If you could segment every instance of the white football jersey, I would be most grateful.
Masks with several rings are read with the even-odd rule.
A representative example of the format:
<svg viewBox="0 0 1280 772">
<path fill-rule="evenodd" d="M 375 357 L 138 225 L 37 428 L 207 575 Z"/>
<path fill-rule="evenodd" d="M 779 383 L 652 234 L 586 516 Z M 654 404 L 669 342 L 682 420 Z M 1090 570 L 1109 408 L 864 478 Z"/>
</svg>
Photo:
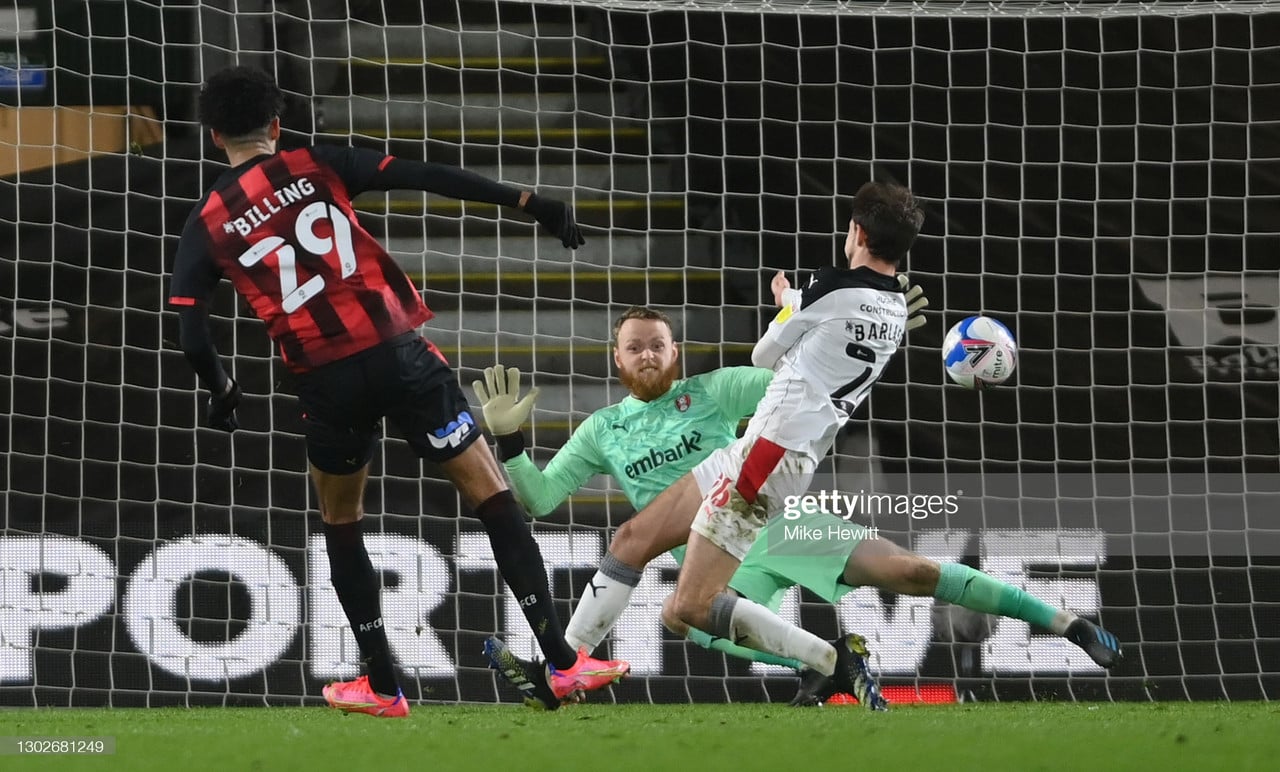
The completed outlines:
<svg viewBox="0 0 1280 772">
<path fill-rule="evenodd" d="M 773 369 L 776 373 L 747 428 L 747 437 L 763 436 L 782 447 L 822 459 L 831 448 L 838 432 L 866 397 L 903 340 L 908 306 L 895 278 L 861 267 L 854 269 L 829 267 L 818 270 L 804 289 L 786 291 L 783 306 L 755 348 L 751 357 L 755 366 Z"/>
</svg>

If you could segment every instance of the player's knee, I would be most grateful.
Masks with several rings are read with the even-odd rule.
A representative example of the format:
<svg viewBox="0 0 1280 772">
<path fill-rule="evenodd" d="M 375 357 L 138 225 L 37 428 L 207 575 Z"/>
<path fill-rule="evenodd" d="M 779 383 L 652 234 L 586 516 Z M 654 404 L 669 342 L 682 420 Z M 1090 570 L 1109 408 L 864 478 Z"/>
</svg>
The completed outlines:
<svg viewBox="0 0 1280 772">
<path fill-rule="evenodd" d="M 686 634 L 689 627 L 695 627 L 701 629 L 706 629 L 708 612 L 710 605 L 709 599 L 698 598 L 677 588 L 676 592 L 669 596 L 664 603 L 663 612 L 664 625 L 673 632 L 682 635 Z M 677 627 L 681 628 L 678 632 Z"/>
<path fill-rule="evenodd" d="M 616 555 L 618 549 L 625 550 L 631 546 L 635 540 L 635 529 L 631 520 L 626 520 L 615 532 L 608 549 Z"/>
<path fill-rule="evenodd" d="M 661 617 L 665 628 L 674 634 L 682 638 L 686 637 L 690 626 L 681 619 L 675 610 L 675 594 L 673 593 L 664 600 Z"/>
<path fill-rule="evenodd" d="M 650 555 L 648 547 L 649 540 L 644 538 L 643 530 L 635 526 L 634 519 L 624 523 L 619 527 L 609 545 L 609 552 L 625 564 L 632 566 L 644 566 L 657 555 Z"/>
</svg>

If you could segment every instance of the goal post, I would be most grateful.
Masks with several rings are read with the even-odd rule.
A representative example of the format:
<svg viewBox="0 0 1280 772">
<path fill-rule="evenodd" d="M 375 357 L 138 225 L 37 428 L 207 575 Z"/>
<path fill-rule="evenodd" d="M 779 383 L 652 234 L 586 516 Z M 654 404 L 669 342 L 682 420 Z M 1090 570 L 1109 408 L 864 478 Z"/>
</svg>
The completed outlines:
<svg viewBox="0 0 1280 772">
<path fill-rule="evenodd" d="M 320 686 L 356 672 L 355 644 L 330 585 L 296 404 L 262 327 L 224 285 L 213 303 L 215 338 L 245 390 L 239 433 L 200 430 L 202 403 L 164 303 L 176 240 L 190 208 L 225 167 L 196 124 L 195 97 L 203 77 L 235 60 L 271 70 L 288 93 L 285 143 L 348 143 L 463 167 L 574 201 L 588 244 L 571 254 L 518 215 L 403 191 L 358 197 L 358 214 L 419 285 L 437 317 L 424 329 L 468 383 L 494 362 L 520 366 L 542 391 L 529 433 L 534 461 L 545 464 L 587 414 L 623 397 L 609 354 L 610 321 L 631 304 L 655 304 L 675 319 L 686 374 L 745 363 L 769 313 L 768 277 L 778 269 L 800 276 L 837 258 L 853 192 L 869 178 L 907 184 L 922 202 L 927 222 L 904 268 L 931 298 L 927 318 L 841 437 L 813 487 L 858 501 L 853 518 L 934 559 L 966 562 L 1053 603 L 1099 619 L 1125 643 L 1127 659 L 1108 675 L 1043 632 L 933 602 L 857 588 L 836 609 L 796 590 L 780 612 L 828 638 L 843 630 L 866 634 L 890 699 L 1272 699 L 1280 688 L 1280 529 L 1272 522 L 1280 500 L 1280 4 L 1272 2 L 850 2 L 713 0 L 574 2 L 111 2 L 0 7 L 0 431 L 4 486 L 0 551 L 0 705 L 320 704 Z M 514 699 L 483 665 L 481 640 L 496 631 L 527 655 L 535 644 L 495 569 L 485 535 L 438 473 L 392 437 L 376 453 L 366 506 L 370 551 L 383 576 L 387 630 L 411 699 L 480 702 Z M 635 676 L 598 699 L 638 702 L 786 700 L 795 688 L 785 672 L 695 648 L 664 633 L 657 613 L 677 574 L 667 558 L 650 567 L 608 649 L 632 662 Z M 614 485 L 599 477 L 534 528 L 566 620 L 615 529 L 633 513 Z M 1019 369 L 1009 385 L 978 393 L 947 384 L 938 349 L 949 325 L 979 312 L 1006 322 L 1019 342 Z M 917 496 L 955 497 L 955 512 L 912 509 Z M 908 503 L 870 512 L 869 493 Z"/>
</svg>

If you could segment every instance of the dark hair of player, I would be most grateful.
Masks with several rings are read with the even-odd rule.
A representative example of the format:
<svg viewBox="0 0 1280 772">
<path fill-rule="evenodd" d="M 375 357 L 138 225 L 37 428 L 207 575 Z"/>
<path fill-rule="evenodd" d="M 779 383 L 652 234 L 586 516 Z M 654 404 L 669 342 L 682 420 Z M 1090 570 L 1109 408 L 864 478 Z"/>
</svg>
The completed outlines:
<svg viewBox="0 0 1280 772">
<path fill-rule="evenodd" d="M 853 201 L 852 218 L 866 233 L 868 250 L 876 257 L 896 265 L 908 252 L 916 239 L 924 220 L 924 214 L 910 191 L 904 187 L 887 183 L 867 182 L 860 188 Z"/>
<path fill-rule="evenodd" d="M 254 139 L 257 132 L 264 132 L 273 119 L 280 115 L 284 107 L 284 96 L 272 76 L 261 70 L 246 66 L 236 66 L 221 70 L 210 77 L 201 90 L 199 97 L 199 111 L 201 123 L 229 140 Z"/>
<path fill-rule="evenodd" d="M 645 306 L 632 306 L 615 320 L 612 330 L 612 341 L 615 346 L 618 341 L 618 336 L 623 325 L 627 321 L 633 319 L 662 321 L 674 335 L 674 326 L 669 316 L 660 310 Z"/>
</svg>

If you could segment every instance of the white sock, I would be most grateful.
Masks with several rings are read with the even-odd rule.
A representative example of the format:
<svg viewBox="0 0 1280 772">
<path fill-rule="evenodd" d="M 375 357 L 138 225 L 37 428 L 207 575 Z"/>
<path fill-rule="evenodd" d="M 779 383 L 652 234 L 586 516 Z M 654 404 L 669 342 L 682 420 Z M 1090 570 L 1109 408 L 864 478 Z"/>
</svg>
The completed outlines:
<svg viewBox="0 0 1280 772">
<path fill-rule="evenodd" d="M 585 647 L 589 654 L 597 648 L 613 627 L 629 603 L 631 596 L 641 577 L 641 572 L 619 561 L 610 554 L 606 554 L 600 568 L 585 587 L 565 631 L 565 639 L 575 650 Z"/>
<path fill-rule="evenodd" d="M 763 606 L 729 593 L 722 593 L 713 601 L 711 615 L 712 632 L 742 646 L 801 661 L 809 667 L 827 676 L 834 674 L 837 654 L 832 644 L 778 617 Z M 728 627 L 723 633 L 716 630 Z"/>
</svg>

